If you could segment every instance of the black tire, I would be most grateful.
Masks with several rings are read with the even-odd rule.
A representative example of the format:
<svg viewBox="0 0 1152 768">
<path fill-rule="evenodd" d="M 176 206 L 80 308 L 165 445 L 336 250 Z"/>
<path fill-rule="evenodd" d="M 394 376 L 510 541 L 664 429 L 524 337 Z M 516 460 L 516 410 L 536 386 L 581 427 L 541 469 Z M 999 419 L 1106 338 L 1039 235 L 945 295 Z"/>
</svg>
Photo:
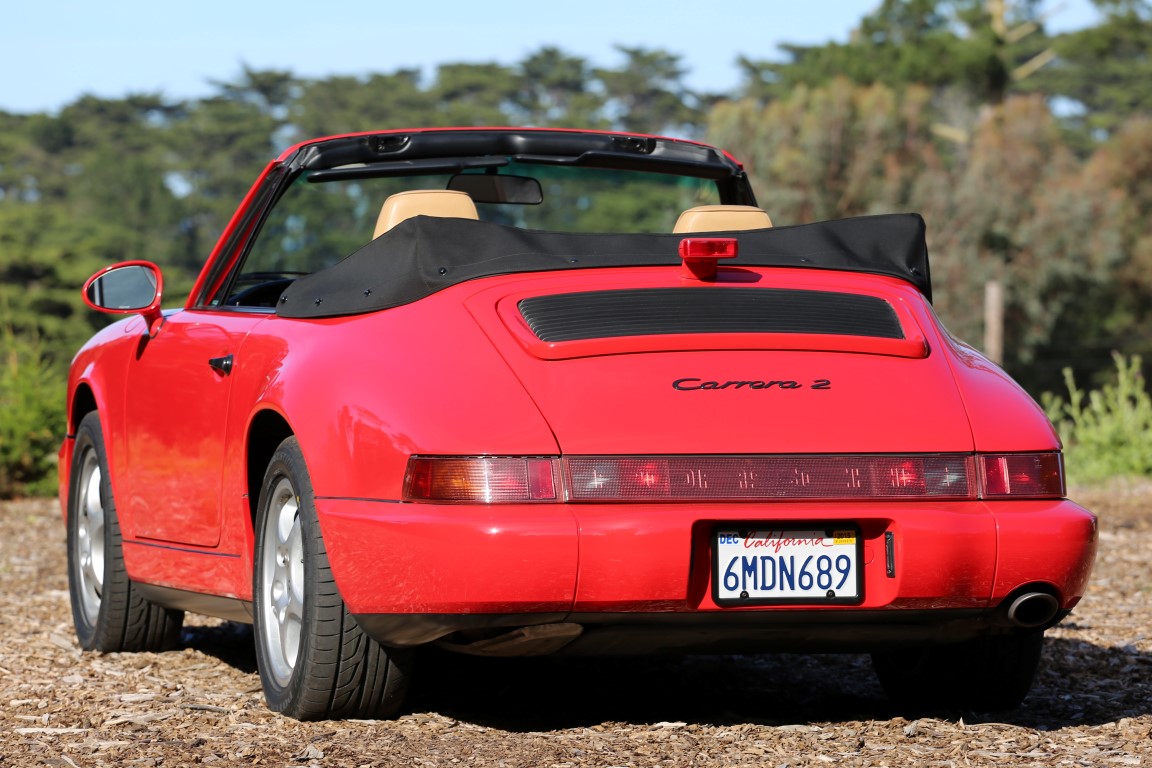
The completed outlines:
<svg viewBox="0 0 1152 768">
<path fill-rule="evenodd" d="M 961 709 L 990 712 L 1010 710 L 1020 705 L 1030 690 L 1039 664 L 1043 642 L 1043 632 L 1029 632 L 1019 634 L 986 636 L 963 643 L 876 653 L 872 657 L 874 670 L 884 690 L 898 706 L 914 710 L 950 710 Z"/>
<path fill-rule="evenodd" d="M 144 599 L 127 575 L 123 557 L 122 538 L 111 488 L 101 424 L 97 412 L 91 412 L 84 417 L 77 430 L 71 466 L 67 516 L 67 540 L 69 591 L 76 634 L 82 649 L 105 652 L 170 650 L 180 643 L 183 612 L 160 607 Z"/>
<path fill-rule="evenodd" d="M 254 624 L 257 661 L 266 700 L 270 709 L 301 720 L 337 718 L 385 718 L 395 716 L 404 700 L 412 663 L 411 651 L 386 649 L 364 633 L 349 613 L 332 576 L 315 509 L 311 484 L 300 448 L 294 436 L 280 444 L 266 471 L 260 494 L 255 531 L 254 584 Z"/>
</svg>

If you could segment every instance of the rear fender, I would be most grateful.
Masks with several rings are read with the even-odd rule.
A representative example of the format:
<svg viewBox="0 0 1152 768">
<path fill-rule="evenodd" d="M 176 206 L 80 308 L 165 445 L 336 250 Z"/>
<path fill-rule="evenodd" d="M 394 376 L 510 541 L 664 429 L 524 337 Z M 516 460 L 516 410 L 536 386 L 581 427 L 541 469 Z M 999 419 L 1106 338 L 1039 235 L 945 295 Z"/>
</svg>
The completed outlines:
<svg viewBox="0 0 1152 768">
<path fill-rule="evenodd" d="M 949 353 L 948 359 L 953 371 L 957 387 L 972 427 L 976 450 L 980 452 L 1051 451 L 1061 449 L 1060 438 L 1042 409 L 1029 394 L 999 367 L 973 348 L 944 334 Z"/>
<path fill-rule="evenodd" d="M 399 500 L 408 459 L 412 454 L 497 455 L 557 455 L 557 443 L 535 404 L 465 311 L 445 291 L 436 297 L 385 312 L 354 317 L 313 320 L 273 318 L 252 333 L 244 343 L 245 360 L 262 359 L 244 382 L 236 381 L 233 403 L 256 403 L 241 421 L 248 424 L 257 410 L 269 408 L 281 414 L 299 440 L 317 496 Z"/>
</svg>

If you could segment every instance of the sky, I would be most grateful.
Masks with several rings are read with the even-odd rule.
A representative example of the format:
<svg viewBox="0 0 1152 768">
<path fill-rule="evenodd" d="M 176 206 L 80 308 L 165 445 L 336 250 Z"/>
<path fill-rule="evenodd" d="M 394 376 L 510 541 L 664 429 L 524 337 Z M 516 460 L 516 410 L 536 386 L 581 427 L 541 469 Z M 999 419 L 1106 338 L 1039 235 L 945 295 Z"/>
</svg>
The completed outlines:
<svg viewBox="0 0 1152 768">
<path fill-rule="evenodd" d="M 831 41 L 845 42 L 861 17 L 878 7 L 880 0 L 556 0 L 358 0 L 199 0 L 189 3 L 147 0 L 0 0 L 0 110 L 14 113 L 55 112 L 85 94 L 114 99 L 134 93 L 158 93 L 170 99 L 192 99 L 213 93 L 212 81 L 235 81 L 243 68 L 288 70 L 298 77 L 318 78 L 418 68 L 430 77 L 439 63 L 516 63 L 548 45 L 601 66 L 617 66 L 624 62 L 615 45 L 665 50 L 680 56 L 690 89 L 729 92 L 741 83 L 735 59 L 780 60 L 779 43 L 822 44 Z M 1089 0 L 1045 0 L 1050 32 L 1091 26 L 1099 19 Z"/>
</svg>

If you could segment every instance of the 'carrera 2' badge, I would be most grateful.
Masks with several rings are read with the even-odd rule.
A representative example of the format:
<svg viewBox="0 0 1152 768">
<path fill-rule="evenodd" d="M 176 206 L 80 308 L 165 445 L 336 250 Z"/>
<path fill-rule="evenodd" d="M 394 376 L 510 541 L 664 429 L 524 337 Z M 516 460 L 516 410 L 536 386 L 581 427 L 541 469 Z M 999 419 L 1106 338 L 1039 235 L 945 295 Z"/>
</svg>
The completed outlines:
<svg viewBox="0 0 1152 768">
<path fill-rule="evenodd" d="M 808 382 L 802 382 L 794 380 L 730 380 L 724 381 L 708 380 L 692 377 L 678 379 L 672 382 L 673 389 L 684 391 L 739 389 L 760 390 L 768 390 L 772 389 L 789 390 L 809 389 L 816 390 L 828 390 L 832 388 L 832 382 L 828 379 L 815 379 Z"/>
</svg>

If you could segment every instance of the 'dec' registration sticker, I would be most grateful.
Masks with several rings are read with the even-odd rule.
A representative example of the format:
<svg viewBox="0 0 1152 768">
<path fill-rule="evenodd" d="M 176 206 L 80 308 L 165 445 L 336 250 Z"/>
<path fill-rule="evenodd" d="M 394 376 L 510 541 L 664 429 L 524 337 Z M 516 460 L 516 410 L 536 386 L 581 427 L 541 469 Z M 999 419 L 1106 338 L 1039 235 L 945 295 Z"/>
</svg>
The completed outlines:
<svg viewBox="0 0 1152 768">
<path fill-rule="evenodd" d="M 857 603 L 861 601 L 860 538 L 858 531 L 846 528 L 745 530 L 729 528 L 717 530 L 714 535 L 714 595 L 718 604 L 764 604 L 778 602 L 799 602 L 817 604 L 840 603 Z"/>
</svg>

